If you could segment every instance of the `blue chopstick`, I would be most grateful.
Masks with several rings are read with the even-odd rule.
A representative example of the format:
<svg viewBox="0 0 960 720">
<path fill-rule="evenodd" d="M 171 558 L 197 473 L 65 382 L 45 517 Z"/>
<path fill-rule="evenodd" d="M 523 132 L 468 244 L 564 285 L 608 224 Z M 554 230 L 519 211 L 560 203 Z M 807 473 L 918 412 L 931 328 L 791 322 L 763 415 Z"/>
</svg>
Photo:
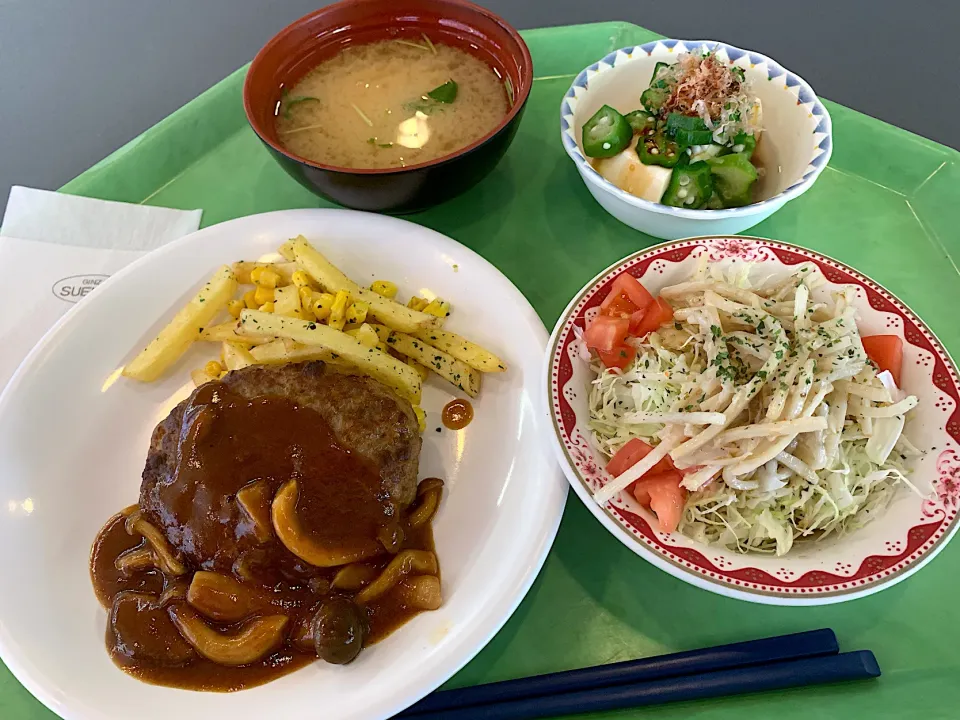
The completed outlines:
<svg viewBox="0 0 960 720">
<path fill-rule="evenodd" d="M 695 675 L 665 678 L 653 681 L 486 704 L 419 714 L 413 717 L 419 720 L 523 720 L 590 712 L 601 712 L 681 701 L 698 700 L 765 691 L 879 677 L 880 669 L 872 651 L 859 651 L 847 653 L 778 662 L 762 665 L 729 669 Z"/>
<path fill-rule="evenodd" d="M 546 696 L 640 682 L 789 660 L 838 654 L 839 646 L 833 629 L 815 630 L 624 662 L 433 693 L 401 713 L 399 717 L 468 706 Z"/>
</svg>

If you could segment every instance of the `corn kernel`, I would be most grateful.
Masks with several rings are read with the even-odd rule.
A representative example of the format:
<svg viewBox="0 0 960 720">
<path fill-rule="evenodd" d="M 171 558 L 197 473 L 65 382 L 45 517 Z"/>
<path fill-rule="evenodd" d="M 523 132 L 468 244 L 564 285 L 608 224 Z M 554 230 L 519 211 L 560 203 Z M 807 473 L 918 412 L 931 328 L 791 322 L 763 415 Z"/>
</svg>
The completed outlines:
<svg viewBox="0 0 960 720">
<path fill-rule="evenodd" d="M 347 307 L 350 303 L 350 295 L 347 291 L 341 290 L 336 293 L 327 324 L 337 330 L 343 330 L 346 323 L 346 313 Z"/>
<path fill-rule="evenodd" d="M 228 371 L 227 370 L 223 370 L 219 375 L 218 378 L 221 379 L 225 377 L 228 373 Z"/>
<path fill-rule="evenodd" d="M 212 377 L 218 377 L 224 369 L 222 365 L 218 361 L 212 360 L 206 363 L 204 367 L 205 372 Z"/>
<path fill-rule="evenodd" d="M 250 275 L 251 282 L 255 284 L 259 284 L 259 280 L 261 275 L 264 270 L 263 266 L 256 266 L 251 270 Z"/>
<path fill-rule="evenodd" d="M 415 296 L 410 298 L 408 302 L 408 307 L 414 310 L 421 311 L 428 305 L 428 301 L 426 299 Z"/>
<path fill-rule="evenodd" d="M 292 275 L 292 283 L 299 288 L 311 288 L 311 280 L 309 275 L 305 271 L 297 270 Z"/>
<path fill-rule="evenodd" d="M 269 268 L 262 268 L 262 272 L 259 274 L 259 278 L 255 281 L 257 285 L 264 287 L 273 288 L 277 287 L 281 279 L 280 275 L 275 271 Z"/>
<path fill-rule="evenodd" d="M 272 301 L 268 301 L 259 307 L 260 311 L 268 313 L 275 313 L 275 303 Z"/>
<path fill-rule="evenodd" d="M 257 286 L 254 296 L 258 306 L 268 302 L 274 301 L 275 297 L 274 289 L 269 287 Z"/>
<path fill-rule="evenodd" d="M 366 302 L 356 300 L 346 309 L 346 319 L 348 323 L 352 323 L 361 324 L 365 322 L 368 314 L 369 306 Z"/>
<path fill-rule="evenodd" d="M 379 338 L 375 330 L 369 324 L 362 324 L 360 327 L 350 331 L 350 334 L 360 341 L 364 346 L 371 348 L 376 348 L 379 343 Z"/>
<path fill-rule="evenodd" d="M 355 339 L 366 347 L 375 348 L 377 343 L 373 342 L 371 345 L 369 336 L 363 332 L 364 325 L 350 329 L 345 329 L 343 332 Z"/>
<path fill-rule="evenodd" d="M 371 285 L 371 290 L 376 293 L 388 299 L 394 299 L 398 293 L 398 289 L 397 285 L 390 281 L 382 280 L 376 280 Z"/>
<path fill-rule="evenodd" d="M 451 307 L 449 303 L 439 298 L 436 298 L 424 307 L 422 309 L 423 312 L 439 318 L 445 318 L 449 316 Z"/>
<path fill-rule="evenodd" d="M 304 307 L 310 307 L 313 301 L 314 292 L 311 288 L 304 286 L 298 286 L 299 290 L 298 290 L 301 301 L 301 305 Z"/>
<path fill-rule="evenodd" d="M 243 300 L 246 308 L 251 309 L 258 309 L 261 304 L 256 301 L 256 290 L 250 290 L 243 294 Z"/>
<path fill-rule="evenodd" d="M 335 299 L 334 295 L 327 293 L 319 293 L 314 296 L 311 308 L 318 321 L 322 321 L 326 319 L 330 316 Z"/>
<path fill-rule="evenodd" d="M 414 411 L 417 418 L 420 433 L 425 432 L 426 428 L 426 415 L 422 408 L 418 406 L 413 406 Z"/>
<path fill-rule="evenodd" d="M 229 302 L 227 306 L 228 311 L 230 315 L 238 320 L 242 311 L 246 306 L 244 300 L 240 300 L 234 300 Z"/>
</svg>

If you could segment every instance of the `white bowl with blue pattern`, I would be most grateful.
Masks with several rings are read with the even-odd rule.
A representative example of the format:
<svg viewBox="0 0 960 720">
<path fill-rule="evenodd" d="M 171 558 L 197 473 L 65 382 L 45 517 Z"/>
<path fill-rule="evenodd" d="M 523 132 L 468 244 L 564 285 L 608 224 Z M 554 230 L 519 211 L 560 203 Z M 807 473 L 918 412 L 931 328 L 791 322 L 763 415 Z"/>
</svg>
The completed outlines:
<svg viewBox="0 0 960 720">
<path fill-rule="evenodd" d="M 617 50 L 582 71 L 576 78 L 561 102 L 561 138 L 566 152 L 574 162 L 589 191 L 604 209 L 629 226 L 658 238 L 673 239 L 704 235 L 731 235 L 752 227 L 810 188 L 828 163 L 832 150 L 832 133 L 830 116 L 807 82 L 769 58 L 716 41 L 684 41 L 667 39 Z M 714 51 L 720 60 L 742 68 L 762 106 L 762 135 L 756 154 L 764 170 L 759 189 L 760 201 L 744 207 L 715 210 L 699 210 L 666 206 L 631 195 L 601 177 L 584 155 L 581 145 L 582 126 L 603 105 L 609 105 L 624 114 L 641 108 L 639 96 L 646 89 L 657 62 L 674 63 L 680 53 Z"/>
</svg>

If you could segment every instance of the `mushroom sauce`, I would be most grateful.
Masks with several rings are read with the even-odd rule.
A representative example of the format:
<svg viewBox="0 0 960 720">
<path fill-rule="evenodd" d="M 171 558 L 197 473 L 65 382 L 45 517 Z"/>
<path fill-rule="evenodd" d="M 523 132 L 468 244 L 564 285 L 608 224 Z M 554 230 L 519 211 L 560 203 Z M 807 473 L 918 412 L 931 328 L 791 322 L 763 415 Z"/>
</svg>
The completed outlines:
<svg viewBox="0 0 960 720">
<path fill-rule="evenodd" d="M 283 398 L 260 397 L 252 400 L 233 394 L 219 383 L 208 383 L 196 393 L 185 409 L 174 477 L 107 522 L 94 542 L 90 569 L 97 597 L 109 613 L 105 642 L 117 665 L 147 682 L 194 689 L 228 691 L 259 685 L 320 658 L 337 664 L 351 661 L 363 646 L 379 641 L 422 610 L 436 609 L 440 601 L 439 570 L 433 548 L 431 521 L 440 499 L 443 483 L 437 479 L 422 480 L 412 508 L 398 507 L 382 489 L 377 467 L 343 447 L 319 413 Z M 146 521 L 145 516 L 160 517 L 161 528 Z"/>
</svg>

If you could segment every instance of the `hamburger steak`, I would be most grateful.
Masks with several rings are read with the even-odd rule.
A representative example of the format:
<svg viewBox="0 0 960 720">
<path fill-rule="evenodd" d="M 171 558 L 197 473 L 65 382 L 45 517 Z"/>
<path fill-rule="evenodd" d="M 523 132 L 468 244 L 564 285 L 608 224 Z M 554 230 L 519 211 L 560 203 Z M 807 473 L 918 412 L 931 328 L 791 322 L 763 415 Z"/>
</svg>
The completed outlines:
<svg viewBox="0 0 960 720">
<path fill-rule="evenodd" d="M 142 477 L 139 506 L 144 518 L 161 530 L 174 549 L 195 568 L 228 572 L 246 555 L 270 553 L 259 562 L 276 565 L 284 575 L 299 574 L 295 557 L 280 558 L 282 545 L 258 541 L 250 518 L 239 505 L 235 494 L 244 487 L 257 482 L 265 486 L 263 512 L 269 515 L 269 501 L 284 482 L 296 477 L 301 488 L 298 509 L 307 530 L 318 538 L 348 542 L 350 537 L 374 536 L 415 499 L 421 439 L 412 405 L 372 378 L 340 373 L 320 362 L 280 366 L 253 366 L 230 372 L 220 381 L 203 385 L 177 407 L 155 428 Z"/>
</svg>

